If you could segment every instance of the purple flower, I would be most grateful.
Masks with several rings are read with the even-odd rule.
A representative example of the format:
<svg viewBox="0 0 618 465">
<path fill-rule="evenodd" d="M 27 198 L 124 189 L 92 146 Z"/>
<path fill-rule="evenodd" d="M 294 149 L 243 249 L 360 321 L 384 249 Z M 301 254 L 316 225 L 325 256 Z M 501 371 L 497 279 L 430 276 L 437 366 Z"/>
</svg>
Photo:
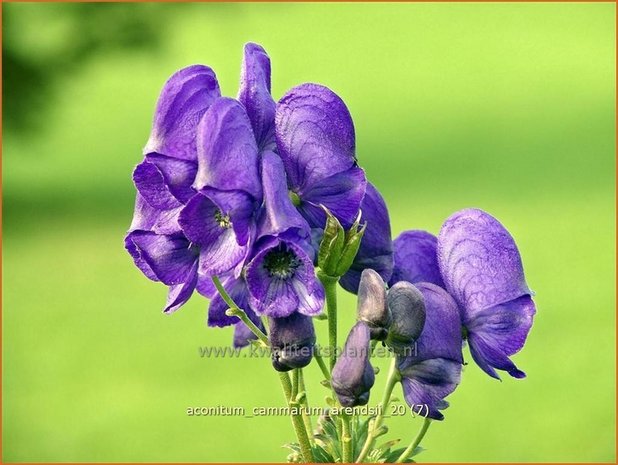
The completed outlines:
<svg viewBox="0 0 618 465">
<path fill-rule="evenodd" d="M 426 311 L 423 296 L 419 290 L 413 285 L 404 281 L 400 281 L 388 290 L 387 296 L 388 304 L 391 315 L 391 323 L 385 343 L 397 354 L 404 353 L 406 348 L 410 346 L 418 339 L 422 332 L 425 324 L 426 316 Z"/>
<path fill-rule="evenodd" d="M 288 371 L 294 368 L 301 368 L 307 366 L 311 361 L 316 340 L 312 318 L 301 314 L 296 311 L 289 316 L 281 318 L 269 318 L 269 340 L 272 352 L 272 363 L 274 368 L 278 371 Z"/>
<path fill-rule="evenodd" d="M 370 391 L 375 381 L 374 371 L 369 361 L 370 351 L 370 330 L 367 324 L 359 320 L 351 330 L 346 341 L 343 352 L 336 362 L 332 372 L 331 384 L 342 406 L 349 407 L 367 404 L 370 395 Z"/>
<path fill-rule="evenodd" d="M 278 152 L 283 161 L 287 175 L 288 185 L 297 207 L 312 228 L 324 229 L 326 217 L 321 205 L 326 206 L 345 227 L 349 227 L 356 217 L 365 191 L 366 182 L 363 170 L 357 166 L 355 155 L 355 138 L 353 122 L 349 112 L 343 101 L 328 88 L 315 84 L 303 84 L 290 90 L 277 104 L 275 118 L 275 131 Z"/>
<path fill-rule="evenodd" d="M 352 293 L 357 294 L 362 271 L 366 269 L 374 269 L 386 283 L 390 280 L 393 267 L 393 255 L 389 214 L 384 200 L 379 192 L 371 183 L 367 183 L 366 192 L 360 207 L 362 213 L 361 222 L 367 224 L 359 249 L 352 265 L 347 273 L 341 278 L 340 283 L 343 288 Z"/>
<path fill-rule="evenodd" d="M 394 263 L 393 272 L 388 285 L 392 285 L 400 281 L 406 281 L 414 284 L 420 282 L 429 282 L 445 288 L 440 272 L 437 261 L 437 238 L 433 235 L 425 231 L 417 230 L 410 230 L 400 234 L 393 242 L 394 256 L 393 254 Z"/>
<path fill-rule="evenodd" d="M 494 218 L 482 210 L 474 209 L 465 209 L 454 214 L 445 221 L 439 234 L 437 250 L 440 269 L 446 288 L 458 304 L 472 355 L 477 364 L 492 377 L 499 379 L 496 369 L 506 371 L 515 378 L 525 378 L 525 373 L 517 368 L 509 357 L 522 349 L 532 324 L 536 309 L 524 277 L 522 261 L 514 240 L 505 228 Z"/>
<path fill-rule="evenodd" d="M 443 399 L 455 390 L 460 381 L 461 368 L 463 361 L 461 348 L 462 342 L 458 308 L 451 296 L 441 288 L 431 283 L 418 283 L 416 286 L 423 296 L 426 312 L 426 318 L 423 330 L 416 344 L 416 351 L 398 359 L 405 400 L 413 410 L 423 416 L 441 421 L 444 417 L 440 411 L 450 405 Z"/>
<path fill-rule="evenodd" d="M 324 290 L 315 276 L 313 262 L 302 247 L 294 242 L 277 238 L 272 238 L 263 243 L 256 255 L 247 266 L 246 273 L 247 285 L 252 297 L 251 304 L 258 314 L 279 318 L 288 316 L 295 312 L 311 316 L 319 314 L 322 309 L 324 301 Z"/>
<path fill-rule="evenodd" d="M 362 273 L 358 292 L 357 307 L 357 316 L 358 320 L 366 323 L 370 331 L 371 339 L 382 341 L 386 339 L 392 320 L 391 312 L 388 305 L 387 298 L 387 293 L 384 281 L 378 273 L 371 269 L 365 269 Z"/>
</svg>

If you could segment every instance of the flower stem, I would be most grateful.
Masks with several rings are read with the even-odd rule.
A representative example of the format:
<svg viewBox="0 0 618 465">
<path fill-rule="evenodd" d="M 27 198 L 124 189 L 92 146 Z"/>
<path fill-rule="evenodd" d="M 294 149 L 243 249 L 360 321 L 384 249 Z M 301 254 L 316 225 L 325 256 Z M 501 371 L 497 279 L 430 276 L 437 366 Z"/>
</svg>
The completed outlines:
<svg viewBox="0 0 618 465">
<path fill-rule="evenodd" d="M 380 428 L 382 425 L 385 413 L 387 411 L 388 407 L 394 387 L 401 378 L 397 366 L 397 358 L 393 356 L 389 370 L 383 397 L 378 410 L 378 414 L 374 420 L 362 449 L 355 463 L 361 463 L 364 461 L 374 445 L 376 439 L 380 434 Z"/>
<path fill-rule="evenodd" d="M 337 356 L 337 301 L 336 288 L 339 278 L 326 275 L 320 269 L 317 274 L 324 288 L 325 292 L 328 320 L 329 345 L 330 349 L 330 370 L 332 371 L 336 362 Z"/>
<path fill-rule="evenodd" d="M 395 463 L 403 463 L 413 452 L 418 446 L 424 437 L 432 420 L 426 417 L 420 430 L 413 442 L 410 444 L 400 456 Z"/>
<path fill-rule="evenodd" d="M 313 456 L 311 444 L 301 415 L 291 415 L 292 422 L 300 447 L 303 461 L 307 463 L 312 463 L 316 461 Z M 283 372 L 279 374 L 283 390 L 289 407 L 295 407 L 296 400 L 292 398 L 292 386 L 288 374 Z"/>
<path fill-rule="evenodd" d="M 325 379 L 325 380 L 330 381 L 330 373 L 320 353 L 321 349 L 319 346 L 316 346 L 314 353 L 314 356 L 323 375 Z"/>
<path fill-rule="evenodd" d="M 352 454 L 352 441 L 350 423 L 350 416 L 346 414 L 341 414 L 342 424 L 342 463 L 351 463 L 353 459 Z"/>
<path fill-rule="evenodd" d="M 303 369 L 299 369 L 299 391 L 305 394 L 302 397 L 301 403 L 303 407 L 302 415 L 305 428 L 308 433 L 311 433 L 313 430 L 311 419 L 309 412 L 309 405 L 306 390 L 304 379 L 304 374 Z"/>
<path fill-rule="evenodd" d="M 212 280 L 220 295 L 229 307 L 229 308 L 225 313 L 230 316 L 237 316 L 253 333 L 260 341 L 267 345 L 269 344 L 267 336 L 251 321 L 244 310 L 240 309 L 224 288 L 222 284 L 217 276 L 213 276 Z"/>
<path fill-rule="evenodd" d="M 225 312 L 230 316 L 235 316 L 245 323 L 261 342 L 268 346 L 270 345 L 267 337 L 249 318 L 243 309 L 240 308 L 229 295 L 225 289 L 217 276 L 213 276 L 212 280 L 220 295 L 230 308 Z M 297 414 L 291 416 L 292 423 L 301 449 L 301 453 L 304 461 L 311 463 L 315 461 L 313 455 L 310 440 L 301 415 Z M 288 406 L 294 407 L 296 403 L 295 395 L 293 398 L 293 387 L 288 374 L 280 371 L 279 376 L 280 380 Z"/>
</svg>

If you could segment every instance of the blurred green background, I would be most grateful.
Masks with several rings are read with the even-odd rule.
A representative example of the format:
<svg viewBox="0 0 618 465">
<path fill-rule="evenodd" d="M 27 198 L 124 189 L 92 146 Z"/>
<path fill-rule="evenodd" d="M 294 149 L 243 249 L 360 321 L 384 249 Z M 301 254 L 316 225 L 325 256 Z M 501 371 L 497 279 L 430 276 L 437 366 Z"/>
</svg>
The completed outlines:
<svg viewBox="0 0 618 465">
<path fill-rule="evenodd" d="M 207 302 L 198 296 L 172 317 L 161 314 L 166 289 L 143 278 L 123 249 L 122 239 L 131 219 L 134 196 L 131 173 L 149 133 L 153 109 L 162 84 L 176 69 L 196 62 L 215 68 L 224 94 L 235 96 L 243 43 L 260 42 L 272 56 L 274 97 L 303 81 L 323 82 L 347 102 L 356 124 L 358 159 L 389 204 L 394 235 L 411 227 L 436 231 L 451 212 L 470 205 L 489 210 L 509 228 L 519 244 L 530 286 L 537 292 L 538 315 L 526 346 L 515 360 L 529 378 L 493 381 L 472 364 L 465 367 L 462 384 L 451 397 L 445 421 L 431 426 L 420 461 L 615 461 L 615 4 L 18 4 L 3 4 L 4 111 L 3 158 L 3 461 L 283 461 L 288 453 L 279 446 L 293 439 L 288 417 L 187 417 L 189 406 L 282 406 L 280 387 L 267 359 L 203 359 L 198 354 L 199 345 L 227 346 L 232 330 L 208 329 L 205 324 Z M 410 441 L 422 421 L 399 416 L 389 420 L 390 437 Z M 310 403 L 321 404 L 327 391 L 318 384 L 319 372 L 314 363 L 307 370 Z M 341 334 L 352 324 L 354 301 L 342 291 Z M 386 376 L 381 372 L 370 404 L 376 404 Z"/>
</svg>

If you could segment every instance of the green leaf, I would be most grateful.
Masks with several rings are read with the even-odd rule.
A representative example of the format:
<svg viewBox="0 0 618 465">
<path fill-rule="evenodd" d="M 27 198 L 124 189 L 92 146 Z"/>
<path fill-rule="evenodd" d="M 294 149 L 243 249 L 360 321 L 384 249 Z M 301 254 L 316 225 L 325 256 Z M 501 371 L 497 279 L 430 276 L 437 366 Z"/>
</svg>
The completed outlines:
<svg viewBox="0 0 618 465">
<path fill-rule="evenodd" d="M 327 218 L 323 236 L 320 245 L 318 253 L 318 267 L 327 275 L 332 276 L 336 276 L 334 273 L 345 243 L 345 232 L 339 221 L 326 207 L 322 206 L 326 214 Z"/>
</svg>

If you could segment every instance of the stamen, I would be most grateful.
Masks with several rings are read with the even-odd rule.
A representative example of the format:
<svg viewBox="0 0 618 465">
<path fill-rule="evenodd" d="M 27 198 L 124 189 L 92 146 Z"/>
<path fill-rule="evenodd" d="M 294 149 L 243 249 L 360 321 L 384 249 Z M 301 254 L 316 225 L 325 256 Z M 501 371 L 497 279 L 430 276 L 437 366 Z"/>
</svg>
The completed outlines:
<svg viewBox="0 0 618 465">
<path fill-rule="evenodd" d="M 267 253 L 264 259 L 263 266 L 268 271 L 269 276 L 280 279 L 290 279 L 294 275 L 296 270 L 301 264 L 301 262 L 293 251 L 290 250 L 282 244 L 276 248 Z"/>
<path fill-rule="evenodd" d="M 226 229 L 230 228 L 232 225 L 232 223 L 229 215 L 224 215 L 220 210 L 216 210 L 215 215 L 214 214 L 215 220 L 221 228 Z"/>
</svg>

